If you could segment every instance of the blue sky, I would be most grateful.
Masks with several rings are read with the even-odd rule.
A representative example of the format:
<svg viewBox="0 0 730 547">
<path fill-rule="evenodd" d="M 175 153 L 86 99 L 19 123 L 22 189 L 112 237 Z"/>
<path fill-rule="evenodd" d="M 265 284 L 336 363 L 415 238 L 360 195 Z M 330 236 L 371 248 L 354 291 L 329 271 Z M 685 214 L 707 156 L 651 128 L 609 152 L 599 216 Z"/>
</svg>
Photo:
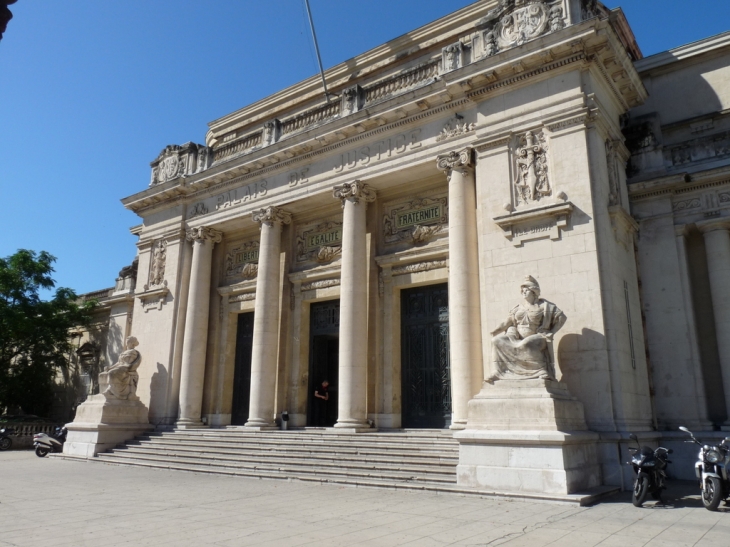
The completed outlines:
<svg viewBox="0 0 730 547">
<path fill-rule="evenodd" d="M 59 285 L 85 292 L 112 286 L 118 271 L 135 257 L 135 238 L 127 229 L 141 221 L 119 203 L 120 199 L 147 188 L 150 163 L 165 145 L 204 141 L 207 123 L 318 72 L 303 0 L 66 0 L 20 0 L 11 7 L 14 16 L 0 44 L 0 188 L 4 217 L 0 246 L 0 257 L 22 248 L 48 251 L 58 258 L 55 277 Z M 465 0 L 310 0 L 325 69 L 473 2 Z M 623 6 L 645 56 L 730 30 L 730 0 L 611 0 L 604 3 L 610 7 Z"/>
</svg>

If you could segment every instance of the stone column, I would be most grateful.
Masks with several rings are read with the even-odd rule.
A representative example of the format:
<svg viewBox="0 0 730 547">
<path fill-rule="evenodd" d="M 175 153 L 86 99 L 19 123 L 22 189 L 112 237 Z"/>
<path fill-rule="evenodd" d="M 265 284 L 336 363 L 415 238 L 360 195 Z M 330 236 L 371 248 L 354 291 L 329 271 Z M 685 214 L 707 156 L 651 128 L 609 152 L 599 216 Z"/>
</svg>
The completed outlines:
<svg viewBox="0 0 730 547">
<path fill-rule="evenodd" d="M 367 312 L 368 302 L 367 289 L 368 277 L 366 239 L 366 203 L 374 201 L 376 196 L 373 189 L 360 180 L 334 187 L 333 196 L 341 200 L 343 208 L 343 221 L 340 298 L 340 317 L 338 409 L 338 418 L 335 428 L 348 428 L 356 430 L 367 428 L 367 365 L 368 359 Z"/>
<path fill-rule="evenodd" d="M 721 221 L 698 223 L 698 227 L 703 234 L 705 242 L 708 269 L 719 355 L 728 417 L 726 423 L 730 423 L 730 231 L 729 233 L 730 223 Z"/>
<path fill-rule="evenodd" d="M 449 269 L 448 284 L 449 306 L 449 334 L 452 404 L 452 429 L 464 429 L 467 421 L 468 402 L 480 391 L 484 378 L 481 342 L 480 303 L 476 213 L 476 192 L 471 147 L 437 157 L 437 167 L 448 176 L 449 224 Z"/>
<path fill-rule="evenodd" d="M 210 300 L 212 252 L 214 245 L 222 240 L 222 232 L 206 227 L 197 227 L 189 230 L 186 234 L 187 240 L 193 243 L 192 261 L 182 354 L 179 415 L 176 427 L 185 428 L 202 427 L 201 414 L 205 368 Z"/>
<path fill-rule="evenodd" d="M 253 221 L 260 223 L 261 231 L 254 317 L 252 349 L 249 417 L 244 427 L 252 428 L 274 428 L 275 397 L 278 356 L 279 309 L 281 288 L 280 278 L 281 226 L 291 222 L 291 214 L 276 207 L 269 207 L 253 212 Z"/>
</svg>

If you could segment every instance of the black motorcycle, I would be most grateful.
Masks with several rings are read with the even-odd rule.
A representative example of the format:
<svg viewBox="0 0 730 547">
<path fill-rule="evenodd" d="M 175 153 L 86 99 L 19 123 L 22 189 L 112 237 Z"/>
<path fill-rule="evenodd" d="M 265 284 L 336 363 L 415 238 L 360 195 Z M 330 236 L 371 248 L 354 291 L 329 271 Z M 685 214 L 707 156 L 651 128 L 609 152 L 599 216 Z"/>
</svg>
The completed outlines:
<svg viewBox="0 0 730 547">
<path fill-rule="evenodd" d="M 678 428 L 691 436 L 691 440 L 686 442 L 693 442 L 701 447 L 695 467 L 696 476 L 700 484 L 703 505 L 710 511 L 716 511 L 721 501 L 730 497 L 730 479 L 728 469 L 730 465 L 730 446 L 726 445 L 730 441 L 730 437 L 726 437 L 720 444 L 715 446 L 703 445 L 695 438 L 691 431 L 684 427 Z"/>
<path fill-rule="evenodd" d="M 0 450 L 4 451 L 5 450 L 9 450 L 12 446 L 13 442 L 11 437 L 15 434 L 15 430 L 12 428 L 0 428 Z"/>
<path fill-rule="evenodd" d="M 636 474 L 636 478 L 633 487 L 632 502 L 634 506 L 641 507 L 650 494 L 654 500 L 661 502 L 662 491 L 666 489 L 666 483 L 667 477 L 666 470 L 669 463 L 668 456 L 674 451 L 661 447 L 654 449 L 647 446 L 640 447 L 637 436 L 631 433 L 629 438 L 636 443 L 636 447 L 629 446 L 628 450 L 632 455 L 632 460 L 627 464 L 632 466 Z"/>
</svg>

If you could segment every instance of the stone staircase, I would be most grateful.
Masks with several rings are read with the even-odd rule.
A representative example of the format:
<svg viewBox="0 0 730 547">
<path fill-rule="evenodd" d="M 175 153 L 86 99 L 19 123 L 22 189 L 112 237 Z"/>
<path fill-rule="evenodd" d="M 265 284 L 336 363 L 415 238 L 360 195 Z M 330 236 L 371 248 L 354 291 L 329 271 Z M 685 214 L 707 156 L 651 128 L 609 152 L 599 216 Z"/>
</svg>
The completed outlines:
<svg viewBox="0 0 730 547">
<path fill-rule="evenodd" d="M 231 427 L 225 429 L 195 430 L 180 430 L 147 434 L 98 456 L 96 460 L 109 463 L 261 478 L 311 481 L 361 486 L 440 491 L 462 491 L 456 484 L 456 466 L 458 462 L 458 444 L 447 430 L 406 430 L 352 434 L 326 432 L 322 429 L 258 432 Z"/>
</svg>

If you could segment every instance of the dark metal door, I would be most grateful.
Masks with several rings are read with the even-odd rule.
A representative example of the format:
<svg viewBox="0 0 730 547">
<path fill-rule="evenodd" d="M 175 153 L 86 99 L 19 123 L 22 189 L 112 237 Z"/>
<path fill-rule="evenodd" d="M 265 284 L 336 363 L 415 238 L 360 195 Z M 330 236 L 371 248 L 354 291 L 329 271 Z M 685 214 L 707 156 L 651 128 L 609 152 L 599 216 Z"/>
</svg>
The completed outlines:
<svg viewBox="0 0 730 547">
<path fill-rule="evenodd" d="M 339 318 L 340 305 L 339 300 L 334 300 L 312 304 L 310 310 L 310 354 L 309 377 L 308 410 L 307 425 L 312 426 L 332 426 L 336 423 L 338 406 Z M 329 399 L 325 401 L 314 397 L 314 393 L 325 379 L 329 382 Z"/>
<path fill-rule="evenodd" d="M 451 423 L 451 403 L 448 326 L 448 284 L 441 284 L 402 290 L 401 297 L 402 421 L 403 427 L 416 428 L 447 428 Z"/>
<path fill-rule="evenodd" d="M 233 387 L 232 415 L 231 420 L 231 425 L 244 425 L 248 419 L 250 395 L 251 363 L 253 332 L 253 324 L 254 312 L 239 314 L 237 325 L 236 348 Z"/>
</svg>

